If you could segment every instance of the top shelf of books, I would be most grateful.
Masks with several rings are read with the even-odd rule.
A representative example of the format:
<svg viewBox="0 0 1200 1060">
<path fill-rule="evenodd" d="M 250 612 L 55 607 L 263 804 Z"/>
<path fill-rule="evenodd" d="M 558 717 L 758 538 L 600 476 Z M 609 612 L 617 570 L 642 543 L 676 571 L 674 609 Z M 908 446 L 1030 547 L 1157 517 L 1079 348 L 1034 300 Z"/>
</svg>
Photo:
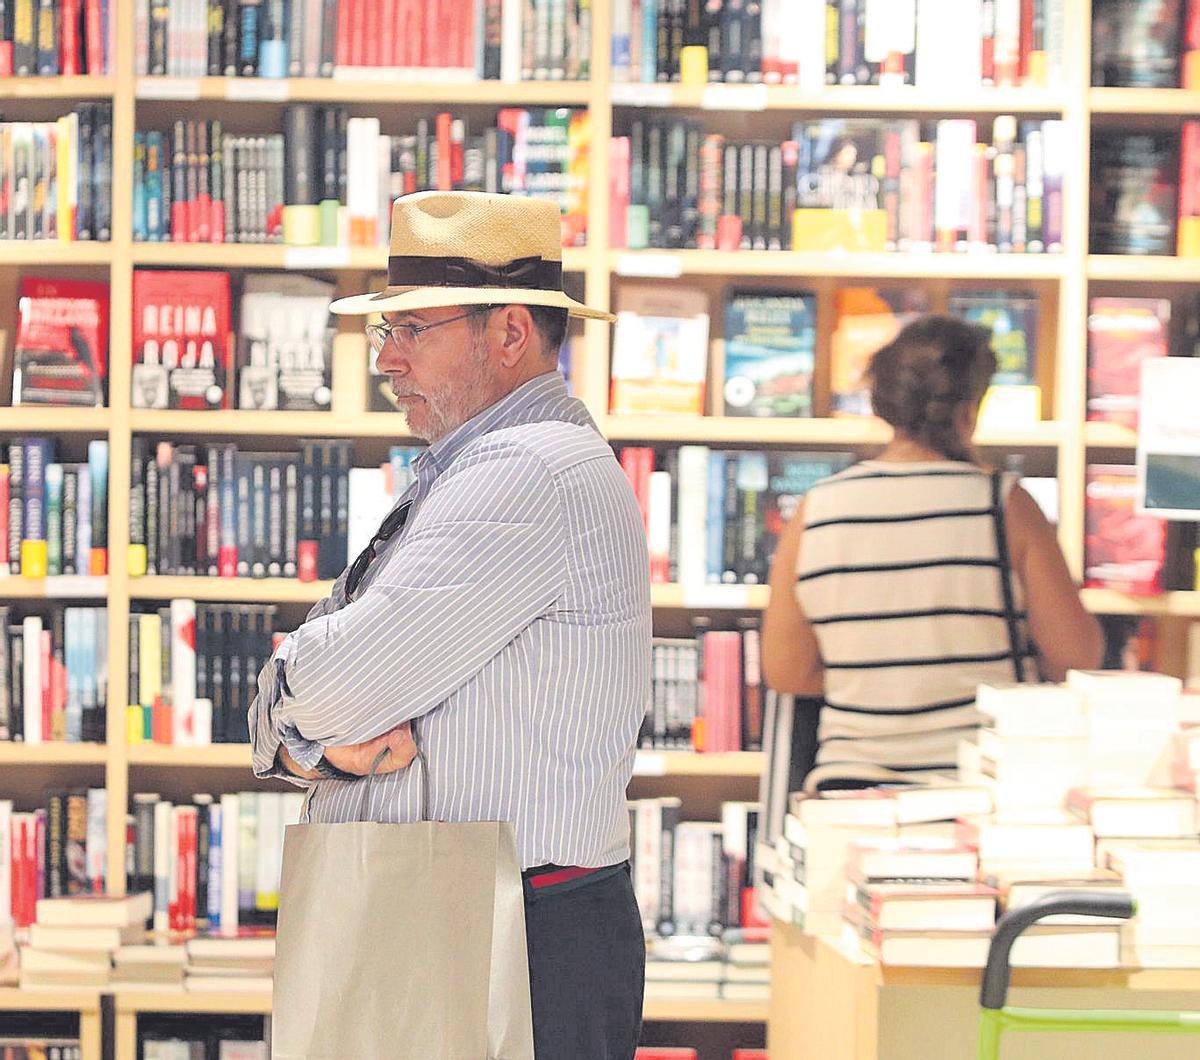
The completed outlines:
<svg viewBox="0 0 1200 1060">
<path fill-rule="evenodd" d="M 554 105 L 586 105 L 592 96 L 591 84 L 585 81 L 545 81 L 511 82 L 492 80 L 466 81 L 367 79 L 359 78 L 292 78 L 211 77 L 195 78 L 165 77 L 141 77 L 136 82 L 135 93 L 138 100 L 347 103 L 409 103 L 427 105 L 435 98 L 440 105 L 461 104 L 500 105 L 509 104 Z"/>
</svg>

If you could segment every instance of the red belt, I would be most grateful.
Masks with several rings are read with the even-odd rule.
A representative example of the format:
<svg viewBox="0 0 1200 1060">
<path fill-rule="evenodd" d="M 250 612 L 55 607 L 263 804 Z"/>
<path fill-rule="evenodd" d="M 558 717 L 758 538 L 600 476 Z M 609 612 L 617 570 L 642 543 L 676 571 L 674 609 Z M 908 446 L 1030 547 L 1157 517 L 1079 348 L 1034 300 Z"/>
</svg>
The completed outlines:
<svg viewBox="0 0 1200 1060">
<path fill-rule="evenodd" d="M 629 862 L 623 862 L 615 865 L 588 868 L 584 867 L 546 865 L 526 870 L 522 874 L 527 896 L 562 892 L 595 883 L 627 868 Z"/>
</svg>

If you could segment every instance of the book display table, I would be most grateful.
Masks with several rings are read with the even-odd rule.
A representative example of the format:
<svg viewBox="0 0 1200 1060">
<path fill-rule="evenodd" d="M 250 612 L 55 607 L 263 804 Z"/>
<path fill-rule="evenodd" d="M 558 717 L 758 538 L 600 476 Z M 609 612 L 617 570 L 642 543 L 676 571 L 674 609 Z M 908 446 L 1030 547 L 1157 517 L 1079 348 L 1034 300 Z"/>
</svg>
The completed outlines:
<svg viewBox="0 0 1200 1060">
<path fill-rule="evenodd" d="M 835 938 L 808 937 L 794 927 L 776 921 L 772 933 L 772 989 L 768 1025 L 768 1050 L 774 1060 L 975 1060 L 982 969 L 885 966 L 859 954 Z M 1033 1007 L 1130 1008 L 1200 1011 L 1200 969 L 1018 969 L 1013 972 L 1009 1003 Z M 1123 1034 L 1030 1034 L 1008 1034 L 1003 1047 L 1005 1060 L 1196 1060 L 1196 1038 Z"/>
<path fill-rule="evenodd" d="M 23 991 L 12 988 L 0 988 L 0 1013 L 56 1013 L 79 1014 L 79 1037 L 81 1060 L 102 1060 L 101 1008 L 101 993 L 97 990 L 27 990 Z M 0 1030 L 0 1037 L 4 1037 L 5 1031 Z"/>
</svg>

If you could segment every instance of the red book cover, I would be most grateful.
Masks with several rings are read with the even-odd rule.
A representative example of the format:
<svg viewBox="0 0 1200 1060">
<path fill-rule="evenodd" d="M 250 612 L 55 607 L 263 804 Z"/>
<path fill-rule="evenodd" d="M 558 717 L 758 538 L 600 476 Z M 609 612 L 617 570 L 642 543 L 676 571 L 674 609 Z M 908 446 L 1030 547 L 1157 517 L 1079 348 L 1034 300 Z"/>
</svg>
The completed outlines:
<svg viewBox="0 0 1200 1060">
<path fill-rule="evenodd" d="M 8 571 L 8 541 L 9 519 L 10 483 L 10 467 L 6 464 L 0 464 L 0 567 L 6 575 Z"/>
<path fill-rule="evenodd" d="M 80 18 L 79 0 L 60 0 L 59 12 L 60 18 L 60 73 L 65 76 L 77 76 L 81 73 L 80 64 L 80 42 L 79 38 Z"/>
<path fill-rule="evenodd" d="M 449 113 L 443 112 L 436 116 L 437 168 L 437 191 L 453 191 L 451 128 L 452 118 Z"/>
<path fill-rule="evenodd" d="M 25 871 L 23 924 L 27 926 L 36 920 L 36 901 L 42 896 L 39 875 L 39 867 L 45 863 L 39 856 L 39 845 L 38 840 L 39 822 L 36 814 L 30 814 L 26 821 L 24 833 L 24 853 Z"/>
<path fill-rule="evenodd" d="M 765 1050 L 755 1049 L 734 1049 L 731 1060 L 768 1060 L 768 1055 Z"/>
<path fill-rule="evenodd" d="M 197 813 L 194 807 L 185 807 L 180 817 L 180 846 L 181 850 L 180 873 L 180 921 L 184 931 L 194 931 L 196 926 L 197 875 L 198 840 L 197 833 Z"/>
<path fill-rule="evenodd" d="M 99 76 L 105 73 L 103 58 L 105 29 L 103 25 L 101 5 L 101 0 L 84 0 L 84 26 L 87 75 Z"/>
<path fill-rule="evenodd" d="M 13 76 L 13 43 L 10 41 L 0 41 L 0 77 L 9 77 Z"/>
<path fill-rule="evenodd" d="M 354 67 L 360 67 L 365 65 L 366 47 L 365 43 L 366 23 L 366 14 L 365 7 L 370 4 L 373 0 L 344 0 L 346 6 L 350 8 L 350 39 L 349 64 Z"/>
<path fill-rule="evenodd" d="M 634 1060 L 697 1060 L 698 1055 L 695 1049 L 684 1047 L 660 1047 L 642 1046 L 637 1048 Z"/>
<path fill-rule="evenodd" d="M 1197 178 L 1200 174 L 1200 122 L 1188 121 L 1183 124 L 1181 143 L 1179 194 L 1179 209 L 1178 214 L 1180 219 L 1200 216 L 1200 182 Z"/>
<path fill-rule="evenodd" d="M 365 25 L 364 31 L 365 35 L 363 61 L 366 66 L 376 68 L 382 66 L 382 37 L 384 26 L 382 19 L 382 5 L 381 0 L 367 0 L 364 13 Z"/>
<path fill-rule="evenodd" d="M 350 65 L 351 57 L 351 5 L 349 0 L 340 0 L 337 6 L 335 65 L 342 67 Z"/>
<path fill-rule="evenodd" d="M 627 214 L 630 196 L 630 137 L 612 137 L 609 142 L 610 166 L 610 247 L 616 249 L 626 248 L 627 243 Z M 715 249 L 715 245 L 704 245 L 702 236 L 700 249 Z"/>
<path fill-rule="evenodd" d="M 408 28 L 412 18 L 412 9 L 420 0 L 394 0 L 395 6 L 392 36 L 392 51 L 391 66 L 404 67 L 412 65 L 412 38 Z"/>
<path fill-rule="evenodd" d="M 40 635 L 40 649 L 41 707 L 42 727 L 41 738 L 45 741 L 53 740 L 53 711 L 54 707 L 52 670 L 53 660 L 51 630 L 43 629 Z"/>
<path fill-rule="evenodd" d="M 212 271 L 195 272 L 138 270 L 133 275 L 133 332 L 132 405 L 136 408 L 206 410 L 231 408 L 233 342 L 230 330 L 230 274 Z"/>
<path fill-rule="evenodd" d="M 11 867 L 10 900 L 9 914 L 17 927 L 27 926 L 23 921 L 25 905 L 24 893 L 26 873 L 24 855 L 24 830 L 25 824 L 23 815 L 13 815 L 11 822 L 11 830 L 9 838 L 9 854 Z"/>
<path fill-rule="evenodd" d="M 1021 0 L 1020 7 L 1018 71 L 1020 81 L 1024 83 L 1029 74 L 1029 59 L 1033 49 L 1034 39 L 1034 12 L 1035 4 L 1039 0 Z"/>
<path fill-rule="evenodd" d="M 1156 595 L 1162 591 L 1162 579 L 1166 556 L 1166 521 L 1156 516 L 1137 514 L 1136 507 L 1138 491 L 1135 470 L 1129 466 L 1092 465 L 1088 467 L 1085 494 L 1085 586 L 1110 589 L 1134 595 Z"/>
<path fill-rule="evenodd" d="M 1088 319 L 1088 346 L 1089 350 L 1087 420 L 1119 423 L 1131 428 L 1137 427 L 1141 364 L 1149 358 L 1167 356 L 1170 301 L 1162 299 L 1120 298 L 1098 297 L 1091 300 Z"/>
<path fill-rule="evenodd" d="M 398 67 L 398 55 L 403 45 L 398 39 L 397 10 L 400 0 L 382 0 L 380 7 L 380 33 L 381 41 L 380 48 L 379 65 L 386 67 Z"/>
<path fill-rule="evenodd" d="M 181 823 L 181 815 L 177 806 L 171 810 L 170 840 L 173 840 L 173 850 L 168 843 L 168 858 L 173 860 L 173 869 L 169 877 L 168 912 L 168 926 L 170 931 L 182 931 L 181 902 L 184 874 L 184 862 L 182 850 Z"/>
<path fill-rule="evenodd" d="M 22 279 L 18 299 L 18 320 L 14 356 L 13 404 L 30 404 L 98 407 L 104 404 L 109 334 L 109 286 L 105 283 L 30 277 Z"/>
</svg>

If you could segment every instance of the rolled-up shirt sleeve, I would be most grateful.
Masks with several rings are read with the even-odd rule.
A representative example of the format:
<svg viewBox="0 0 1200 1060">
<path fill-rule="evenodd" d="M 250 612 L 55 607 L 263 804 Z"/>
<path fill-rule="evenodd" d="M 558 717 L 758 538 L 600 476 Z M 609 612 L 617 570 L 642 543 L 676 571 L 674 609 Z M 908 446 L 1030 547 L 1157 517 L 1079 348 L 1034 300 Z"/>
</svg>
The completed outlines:
<svg viewBox="0 0 1200 1060">
<path fill-rule="evenodd" d="M 563 592 L 567 536 L 558 488 L 541 458 L 511 441 L 493 439 L 455 462 L 418 506 L 401 546 L 387 553 L 358 599 L 343 608 L 305 622 L 281 647 L 279 698 L 270 721 L 275 739 L 292 730 L 321 748 L 362 743 L 437 707 L 550 607 Z"/>
<path fill-rule="evenodd" d="M 259 673 L 257 684 L 257 693 L 249 708 L 248 725 L 252 749 L 252 769 L 259 778 L 278 777 L 303 787 L 309 786 L 312 782 L 294 775 L 281 764 L 278 754 L 281 745 L 299 766 L 306 769 L 313 769 L 323 756 L 324 748 L 315 742 L 304 739 L 293 725 L 280 722 L 277 715 L 285 681 L 283 674 L 285 661 L 290 650 L 290 634 Z"/>
</svg>

